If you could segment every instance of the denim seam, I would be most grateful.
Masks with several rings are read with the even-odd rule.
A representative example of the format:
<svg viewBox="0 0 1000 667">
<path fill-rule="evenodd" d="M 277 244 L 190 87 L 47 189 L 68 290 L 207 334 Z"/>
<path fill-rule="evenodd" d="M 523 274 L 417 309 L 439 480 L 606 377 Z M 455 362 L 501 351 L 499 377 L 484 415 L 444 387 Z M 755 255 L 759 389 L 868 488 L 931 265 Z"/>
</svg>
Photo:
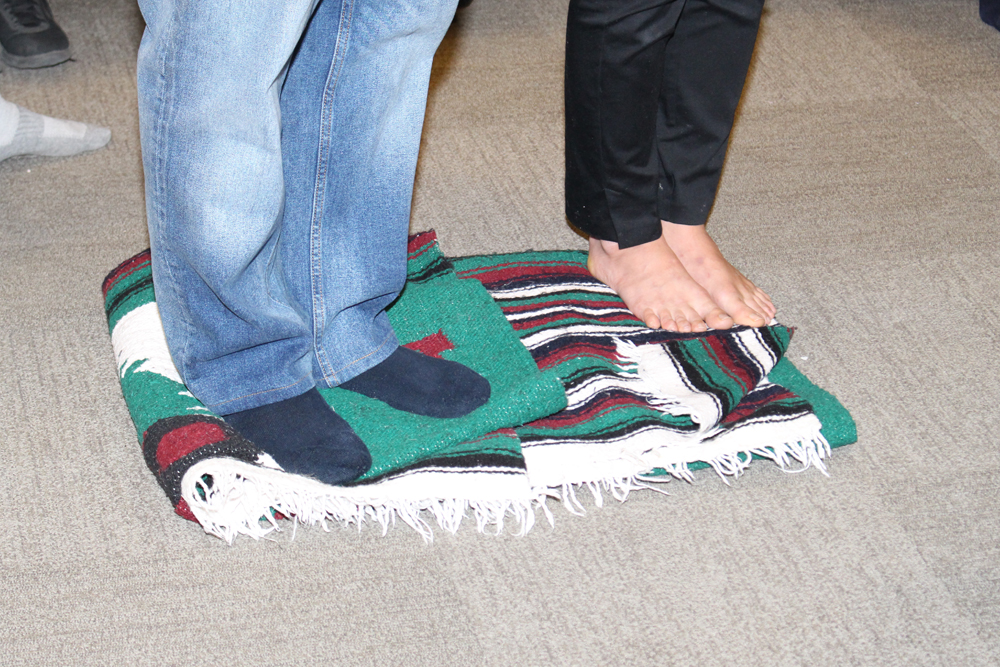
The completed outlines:
<svg viewBox="0 0 1000 667">
<path fill-rule="evenodd" d="M 167 216 L 164 203 L 166 199 L 166 172 L 170 154 L 169 129 L 173 121 L 168 116 L 171 106 L 165 102 L 172 94 L 173 78 L 167 76 L 168 70 L 173 70 L 171 56 L 177 54 L 178 50 L 168 45 L 162 48 L 162 55 L 159 61 L 158 112 L 154 128 L 155 135 L 154 144 L 162 148 L 157 153 L 158 166 L 156 166 L 153 187 L 156 193 L 154 201 L 157 243 L 162 250 L 167 248 L 164 228 Z M 189 358 L 189 351 L 193 337 L 190 333 L 195 329 L 186 307 L 180 306 L 177 313 L 186 330 L 178 354 L 181 361 L 179 371 L 182 378 L 187 377 L 185 360 Z M 167 250 L 161 263 L 162 269 L 167 276 L 167 284 L 174 287 L 180 283 L 176 280 L 173 263 L 171 260 L 172 250 Z M 175 41 L 175 31 L 172 29 L 177 20 L 172 17 L 170 21 L 171 28 L 162 39 Z M 184 303 L 182 299 L 174 299 L 179 305 Z"/>
<path fill-rule="evenodd" d="M 206 407 L 214 410 L 217 407 L 256 396 L 258 396 L 285 390 L 300 384 L 309 378 L 309 374 L 305 374 L 291 384 L 262 391 L 254 392 L 223 401 L 206 405 Z"/>
<path fill-rule="evenodd" d="M 331 376 L 335 381 L 336 375 L 322 347 L 322 332 L 325 327 L 325 307 L 322 268 L 322 237 L 327 179 L 332 148 L 332 127 L 333 104 L 341 69 L 346 59 L 345 55 L 350 41 L 350 30 L 354 6 L 353 0 L 346 0 L 342 6 L 340 25 L 324 93 L 320 119 L 321 128 L 310 235 L 310 274 L 312 297 L 312 328 L 314 353 L 325 381 L 329 384 Z"/>
<path fill-rule="evenodd" d="M 336 374 L 341 372 L 357 363 L 374 355 L 380 351 L 393 336 L 393 332 L 390 331 L 378 345 L 370 352 L 354 359 L 343 366 L 333 373 L 334 378 L 336 378 Z"/>
</svg>

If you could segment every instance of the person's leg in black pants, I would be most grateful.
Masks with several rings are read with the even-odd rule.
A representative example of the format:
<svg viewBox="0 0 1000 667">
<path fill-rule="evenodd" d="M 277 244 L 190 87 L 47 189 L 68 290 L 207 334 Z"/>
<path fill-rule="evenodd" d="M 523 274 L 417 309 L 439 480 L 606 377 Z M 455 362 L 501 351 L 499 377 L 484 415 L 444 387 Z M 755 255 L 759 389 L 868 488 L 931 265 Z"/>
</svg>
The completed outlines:
<svg viewBox="0 0 1000 667">
<path fill-rule="evenodd" d="M 566 211 L 570 222 L 591 236 L 590 267 L 595 276 L 615 288 L 635 314 L 650 326 L 685 331 L 731 327 L 733 323 L 760 326 L 773 317 L 774 309 L 766 295 L 727 263 L 704 229 L 713 202 L 733 120 L 753 50 L 763 0 L 571 0 L 568 23 L 566 78 Z"/>
</svg>

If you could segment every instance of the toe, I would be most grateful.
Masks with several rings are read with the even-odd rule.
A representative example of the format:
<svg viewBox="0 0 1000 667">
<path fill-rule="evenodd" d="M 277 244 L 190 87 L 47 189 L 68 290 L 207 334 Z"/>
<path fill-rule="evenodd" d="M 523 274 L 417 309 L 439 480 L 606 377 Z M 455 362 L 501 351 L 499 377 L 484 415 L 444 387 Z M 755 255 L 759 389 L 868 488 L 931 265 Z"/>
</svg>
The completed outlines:
<svg viewBox="0 0 1000 667">
<path fill-rule="evenodd" d="M 747 301 L 752 308 L 764 316 L 769 320 L 775 315 L 776 309 L 770 297 L 762 290 L 755 286 Z"/>
<path fill-rule="evenodd" d="M 706 323 L 713 329 L 730 329 L 734 324 L 734 319 L 720 308 L 715 308 L 705 318 Z"/>
<path fill-rule="evenodd" d="M 733 320 L 737 324 L 754 327 L 760 327 L 767 324 L 765 317 L 748 306 L 743 307 L 745 308 L 738 309 L 732 314 Z"/>
<path fill-rule="evenodd" d="M 686 333 L 695 332 L 701 332 L 707 329 L 707 325 L 702 316 L 699 312 L 693 309 L 690 309 L 684 313 L 684 318 L 686 326 L 687 327 L 681 330 Z"/>
<path fill-rule="evenodd" d="M 760 313 L 766 316 L 774 314 L 775 310 L 773 303 L 766 294 L 758 290 L 754 295 L 751 306 Z"/>
<path fill-rule="evenodd" d="M 667 330 L 673 332 L 679 332 L 678 324 L 669 313 L 662 313 L 660 318 L 661 326 L 664 330 Z"/>
</svg>

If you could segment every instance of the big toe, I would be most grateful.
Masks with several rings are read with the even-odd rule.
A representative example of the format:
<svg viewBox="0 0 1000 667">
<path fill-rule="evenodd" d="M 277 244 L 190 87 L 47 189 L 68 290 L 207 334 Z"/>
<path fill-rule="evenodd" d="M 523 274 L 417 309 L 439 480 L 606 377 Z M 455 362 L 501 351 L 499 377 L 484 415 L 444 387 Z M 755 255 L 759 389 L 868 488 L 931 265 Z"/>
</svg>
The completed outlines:
<svg viewBox="0 0 1000 667">
<path fill-rule="evenodd" d="M 745 326 L 756 327 L 761 327 L 766 325 L 768 321 L 766 317 L 749 306 L 741 302 L 742 304 L 730 310 L 732 316 L 732 320 L 737 324 Z"/>
</svg>

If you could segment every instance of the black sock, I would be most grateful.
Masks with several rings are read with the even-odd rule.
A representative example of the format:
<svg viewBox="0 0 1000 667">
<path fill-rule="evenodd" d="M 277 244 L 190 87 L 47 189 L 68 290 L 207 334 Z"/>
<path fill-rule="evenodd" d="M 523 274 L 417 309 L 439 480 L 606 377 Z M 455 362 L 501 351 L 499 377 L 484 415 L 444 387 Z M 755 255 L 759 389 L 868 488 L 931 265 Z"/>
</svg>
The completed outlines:
<svg viewBox="0 0 1000 667">
<path fill-rule="evenodd" d="M 449 418 L 464 416 L 487 402 L 491 389 L 487 380 L 464 365 L 455 362 L 427 356 L 404 347 L 399 347 L 384 361 L 352 379 L 342 383 L 340 387 L 384 402 L 392 407 L 403 411 L 432 417 Z"/>
<path fill-rule="evenodd" d="M 328 484 L 340 484 L 351 481 L 365 473 L 371 467 L 371 457 L 368 449 L 347 423 L 333 411 L 315 388 L 301 395 L 274 403 L 227 415 L 223 418 L 259 448 L 268 454 L 288 472 L 313 477 Z"/>
</svg>

